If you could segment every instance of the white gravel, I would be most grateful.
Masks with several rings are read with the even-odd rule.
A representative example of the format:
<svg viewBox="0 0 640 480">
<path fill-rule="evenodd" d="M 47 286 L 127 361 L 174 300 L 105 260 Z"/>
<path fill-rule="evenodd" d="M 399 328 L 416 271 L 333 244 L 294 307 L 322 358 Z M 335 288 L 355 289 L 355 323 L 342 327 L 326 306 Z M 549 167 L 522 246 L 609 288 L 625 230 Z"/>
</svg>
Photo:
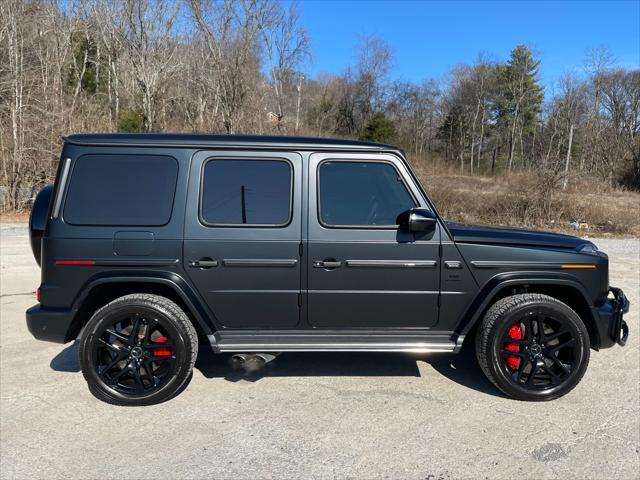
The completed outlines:
<svg viewBox="0 0 640 480">
<path fill-rule="evenodd" d="M 610 255 L 629 255 L 637 257 L 640 257 L 640 239 L 632 238 L 625 238 L 621 239 L 613 238 L 595 238 L 585 237 L 590 241 L 594 243 L 600 250 Z"/>
</svg>

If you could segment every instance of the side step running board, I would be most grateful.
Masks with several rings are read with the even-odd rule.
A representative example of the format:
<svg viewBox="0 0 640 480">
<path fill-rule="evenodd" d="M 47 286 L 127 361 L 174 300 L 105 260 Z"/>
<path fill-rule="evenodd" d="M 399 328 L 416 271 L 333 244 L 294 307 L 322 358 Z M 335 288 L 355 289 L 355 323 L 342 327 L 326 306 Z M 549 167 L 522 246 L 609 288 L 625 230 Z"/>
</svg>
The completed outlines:
<svg viewBox="0 0 640 480">
<path fill-rule="evenodd" d="M 460 336 L 454 338 L 450 335 L 396 335 L 372 334 L 348 335 L 316 333 L 312 334 L 290 333 L 257 333 L 217 332 L 208 338 L 214 351 L 219 353 L 224 352 L 335 352 L 358 351 L 435 353 L 457 353 L 461 347 L 464 337 Z"/>
</svg>

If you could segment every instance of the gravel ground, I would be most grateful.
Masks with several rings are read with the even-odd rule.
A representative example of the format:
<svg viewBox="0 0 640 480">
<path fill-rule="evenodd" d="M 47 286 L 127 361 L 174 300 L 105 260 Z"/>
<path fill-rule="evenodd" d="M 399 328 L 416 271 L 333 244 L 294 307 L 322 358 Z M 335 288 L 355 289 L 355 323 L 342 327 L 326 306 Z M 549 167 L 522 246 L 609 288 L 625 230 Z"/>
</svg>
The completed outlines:
<svg viewBox="0 0 640 480">
<path fill-rule="evenodd" d="M 599 249 L 611 256 L 625 255 L 637 259 L 640 255 L 640 239 L 623 239 L 601 238 L 593 238 L 587 237 L 585 238 L 594 243 Z"/>
<path fill-rule="evenodd" d="M 202 348 L 191 383 L 178 397 L 164 404 L 142 408 L 118 408 L 99 402 L 89 394 L 79 369 L 76 344 L 58 345 L 35 341 L 26 330 L 23 311 L 35 302 L 33 291 L 39 282 L 39 271 L 32 259 L 24 225 L 1 225 L 0 414 L 0 477 L 5 478 L 325 478 L 330 477 L 444 479 L 451 478 L 591 478 L 636 479 L 640 477 L 640 359 L 639 340 L 640 240 L 593 239 L 596 244 L 610 255 L 611 284 L 623 287 L 633 305 L 627 318 L 632 332 L 628 346 L 593 352 L 589 368 L 581 384 L 569 395 L 549 403 L 523 403 L 505 398 L 483 377 L 469 348 L 456 356 L 415 356 L 396 354 L 282 354 L 274 364 L 253 378 L 232 373 L 224 356 L 215 356 Z"/>
</svg>

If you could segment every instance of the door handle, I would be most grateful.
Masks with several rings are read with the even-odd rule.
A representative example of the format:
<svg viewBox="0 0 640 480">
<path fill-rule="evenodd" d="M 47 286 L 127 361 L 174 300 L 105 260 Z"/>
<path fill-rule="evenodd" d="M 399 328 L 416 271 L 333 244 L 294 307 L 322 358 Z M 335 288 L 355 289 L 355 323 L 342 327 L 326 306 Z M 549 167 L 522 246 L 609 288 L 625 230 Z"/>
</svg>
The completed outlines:
<svg viewBox="0 0 640 480">
<path fill-rule="evenodd" d="M 327 259 L 327 260 L 318 261 L 318 260 L 313 262 L 313 267 L 316 268 L 332 269 L 339 268 L 342 264 L 342 262 L 331 259 Z"/>
<path fill-rule="evenodd" d="M 201 268 L 205 269 L 218 266 L 218 261 L 207 257 L 208 258 L 202 258 L 198 260 L 189 262 L 189 267 L 194 268 Z"/>
</svg>

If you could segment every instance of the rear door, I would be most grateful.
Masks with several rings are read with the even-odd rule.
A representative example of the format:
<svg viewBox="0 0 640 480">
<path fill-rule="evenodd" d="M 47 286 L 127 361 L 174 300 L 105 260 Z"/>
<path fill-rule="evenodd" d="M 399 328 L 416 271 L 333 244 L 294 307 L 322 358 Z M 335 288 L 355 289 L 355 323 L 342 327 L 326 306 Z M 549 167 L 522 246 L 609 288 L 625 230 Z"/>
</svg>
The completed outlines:
<svg viewBox="0 0 640 480">
<path fill-rule="evenodd" d="M 434 326 L 438 320 L 440 226 L 427 235 L 399 231 L 396 224 L 396 216 L 413 207 L 430 208 L 401 161 L 393 155 L 316 153 L 310 156 L 309 173 L 308 281 L 308 321 L 312 327 L 337 328 L 425 328 Z"/>
<path fill-rule="evenodd" d="M 213 313 L 218 324 L 230 328 L 258 329 L 265 328 L 291 328 L 299 324 L 301 278 L 300 272 L 302 161 L 296 153 L 200 151 L 194 155 L 191 168 L 185 227 L 184 261 L 191 279 Z"/>
</svg>

